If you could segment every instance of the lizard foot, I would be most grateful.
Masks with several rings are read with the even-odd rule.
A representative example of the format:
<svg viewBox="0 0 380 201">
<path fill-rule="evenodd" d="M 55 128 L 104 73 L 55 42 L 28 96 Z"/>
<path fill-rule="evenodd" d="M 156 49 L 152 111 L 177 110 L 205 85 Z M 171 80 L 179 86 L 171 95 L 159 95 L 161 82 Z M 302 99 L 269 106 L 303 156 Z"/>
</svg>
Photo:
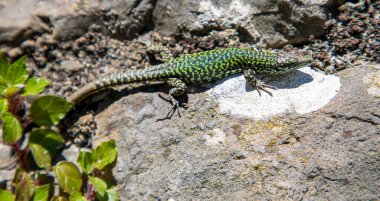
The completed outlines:
<svg viewBox="0 0 380 201">
<path fill-rule="evenodd" d="M 279 89 L 277 87 L 266 84 L 266 83 L 259 80 L 257 80 L 257 82 L 255 86 L 255 88 L 258 92 L 260 97 L 261 95 L 261 94 L 260 90 L 265 92 L 269 94 L 270 96 L 274 96 L 273 95 L 267 88 L 275 90 Z"/>
<path fill-rule="evenodd" d="M 167 113 L 166 117 L 156 120 L 159 121 L 163 121 L 161 120 L 171 119 L 175 112 L 176 110 L 180 118 L 181 116 L 179 109 L 179 105 L 180 105 L 179 101 L 174 98 L 173 96 L 161 93 L 158 93 L 158 96 L 162 99 L 166 101 L 171 103 L 172 107 L 170 111 Z"/>
<path fill-rule="evenodd" d="M 261 90 L 267 93 L 271 96 L 273 96 L 272 94 L 267 88 L 276 90 L 277 88 L 273 86 L 267 84 L 263 81 L 255 77 L 256 72 L 252 69 L 248 69 L 244 71 L 244 77 L 246 78 L 247 82 L 250 86 L 258 91 L 260 97 L 261 95 Z"/>
</svg>

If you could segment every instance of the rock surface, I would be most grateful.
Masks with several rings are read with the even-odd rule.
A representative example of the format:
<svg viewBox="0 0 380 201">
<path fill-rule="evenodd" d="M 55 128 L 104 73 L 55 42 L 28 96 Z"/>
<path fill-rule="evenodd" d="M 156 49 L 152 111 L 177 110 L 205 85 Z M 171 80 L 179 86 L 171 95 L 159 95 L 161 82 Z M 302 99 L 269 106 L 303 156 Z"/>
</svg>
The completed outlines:
<svg viewBox="0 0 380 201">
<path fill-rule="evenodd" d="M 326 100 L 317 107 L 308 107 L 299 114 L 290 111 L 277 114 L 273 98 L 267 96 L 259 98 L 255 91 L 250 91 L 239 77 L 231 78 L 219 85 L 189 88 L 188 110 L 181 109 L 181 119 L 176 113 L 171 120 L 156 121 L 166 115 L 171 106 L 157 97 L 156 91 L 169 91 L 165 86 L 148 86 L 100 97 L 92 108 L 96 111 L 87 113 L 77 121 L 86 126 L 77 128 L 78 133 L 95 134 L 93 144 L 111 138 L 116 139 L 119 153 L 115 174 L 122 200 L 188 200 L 192 199 L 207 200 L 373 200 L 380 199 L 379 167 L 380 103 L 380 66 L 357 62 L 363 60 L 379 63 L 379 15 L 380 1 L 362 1 L 355 3 L 346 3 L 338 9 L 339 15 L 328 23 L 336 6 L 345 2 L 340 0 L 296 1 L 283 0 L 267 1 L 252 1 L 244 0 L 222 1 L 208 0 L 190 1 L 164 0 L 48 1 L 26 0 L 22 1 L 0 0 L 0 51 L 6 51 L 8 56 L 14 60 L 25 54 L 28 58 L 28 66 L 32 76 L 41 76 L 52 81 L 48 93 L 66 96 L 79 87 L 106 74 L 131 69 L 139 69 L 162 62 L 162 56 L 149 49 L 156 44 L 167 47 L 174 56 L 224 47 L 249 47 L 252 43 L 268 47 L 280 47 L 286 44 L 308 43 L 309 36 L 312 44 L 304 49 L 310 50 L 316 62 L 313 67 L 337 75 L 331 76 L 321 75 L 314 83 L 306 79 L 294 86 L 287 79 L 294 80 L 297 76 L 284 78 L 277 84 L 285 86 L 285 90 L 274 91 L 275 96 L 285 95 L 296 100 L 290 103 L 277 98 L 275 102 L 287 108 L 296 108 L 304 104 L 293 90 L 300 90 L 312 83 L 304 98 L 313 98 L 310 93 L 314 90 Z M 239 112 L 229 115 L 227 111 L 228 107 L 220 104 L 220 97 L 235 93 L 234 98 L 244 99 L 248 97 L 250 102 L 275 112 L 263 119 L 244 116 Z M 13 162 L 9 148 L 1 146 L 1 167 Z M 72 161 L 76 159 L 77 149 L 73 148 L 62 153 L 66 158 Z M 12 176 L 12 168 L 0 170 L 1 181 Z M 336 95 L 337 82 L 328 82 L 339 77 L 341 87 Z M 241 88 L 231 88 L 224 86 L 231 81 Z M 224 93 L 210 94 L 209 87 Z M 245 112 L 260 111 L 247 108 Z M 156 32 L 167 33 L 172 35 L 161 35 Z"/>
<path fill-rule="evenodd" d="M 128 199 L 171 199 L 178 200 L 189 199 L 216 200 L 220 198 L 234 200 L 251 199 L 308 200 L 348 200 L 355 199 L 374 200 L 378 198 L 380 184 L 378 179 L 380 160 L 379 154 L 380 132 L 380 94 L 374 94 L 372 88 L 379 80 L 380 65 L 374 66 L 364 65 L 351 68 L 338 73 L 342 83 L 341 91 L 321 110 L 301 115 L 290 113 L 272 117 L 264 121 L 233 117 L 220 114 L 221 108 L 206 94 L 193 89 L 193 93 L 189 95 L 189 109 L 181 110 L 182 118 L 176 115 L 170 120 L 158 121 L 171 107 L 159 98 L 153 91 L 166 89 L 157 87 L 123 97 L 95 117 L 98 127 L 94 141 L 97 142 L 112 138 L 118 142 L 118 161 L 115 172 L 122 196 Z"/>
<path fill-rule="evenodd" d="M 272 96 L 264 92 L 261 95 L 247 84 L 243 74 L 235 79 L 227 79 L 216 82 L 220 84 L 207 91 L 210 97 L 214 98 L 218 105 L 222 114 L 228 114 L 240 116 L 253 119 L 266 119 L 278 114 L 295 112 L 299 114 L 304 114 L 319 110 L 331 100 L 338 92 L 341 85 L 338 77 L 331 75 L 326 75 L 323 73 L 312 70 L 309 66 L 283 76 L 262 78 L 265 80 L 271 80 L 268 83 L 277 88 L 276 92 L 272 90 Z"/>
<path fill-rule="evenodd" d="M 87 32 L 91 25 L 101 25 L 105 29 L 107 28 L 112 34 L 117 35 L 124 34 L 123 38 L 128 39 L 136 36 L 146 25 L 151 18 L 152 9 L 155 1 L 145 0 L 141 2 L 137 0 L 129 1 L 112 0 L 102 1 L 80 1 L 76 0 L 43 2 L 36 0 L 29 0 L 17 1 L 5 0 L 0 3 L 0 11 L 2 15 L 0 18 L 0 44 L 8 44 L 16 46 L 26 39 L 30 39 L 37 35 L 41 35 L 44 33 L 53 33 L 53 39 L 62 40 L 80 36 Z"/>
<path fill-rule="evenodd" d="M 180 29 L 199 34 L 205 34 L 212 30 L 217 30 L 229 28 L 233 28 L 238 30 L 241 37 L 248 41 L 257 43 L 262 46 L 275 48 L 280 47 L 286 44 L 296 44 L 308 42 L 309 35 L 313 35 L 318 37 L 324 35 L 324 22 L 332 17 L 330 12 L 327 8 L 331 7 L 334 1 L 304 1 L 297 3 L 287 0 L 270 1 L 228 0 L 218 1 L 214 0 L 186 1 L 165 0 L 157 2 L 153 15 L 157 25 L 156 30 L 164 32 L 178 32 Z"/>
<path fill-rule="evenodd" d="M 15 170 L 15 169 L 17 162 L 14 156 L 14 154 L 11 148 L 12 147 L 7 146 L 3 144 L 0 144 L 0 159 L 1 163 L 0 170 L 0 187 L 3 188 L 5 187 L 5 184 L 10 183 L 8 182 L 12 180 Z"/>
<path fill-rule="evenodd" d="M 130 39 L 135 37 L 144 30 L 154 29 L 159 32 L 171 34 L 181 32 L 188 32 L 198 34 L 207 34 L 213 30 L 222 30 L 230 28 L 236 29 L 244 40 L 257 43 L 264 47 L 281 47 L 287 44 L 298 44 L 308 42 L 310 34 L 319 37 L 325 34 L 324 23 L 332 17 L 328 8 L 332 7 L 335 1 L 307 1 L 296 3 L 290 0 L 262 1 L 235 0 L 231 1 L 227 0 L 220 1 L 210 0 L 188 1 L 166 0 L 120 1 L 116 0 L 98 1 L 81 1 L 73 0 L 62 2 L 44 2 L 33 0 L 26 1 L 4 1 L 0 7 L 1 16 L 0 21 L 0 43 L 6 43 L 17 45 L 24 40 L 43 33 L 53 33 L 54 38 L 60 40 L 67 38 L 78 37 L 87 31 L 92 24 L 96 24 L 105 31 L 120 39 Z M 15 11 L 22 15 L 14 15 Z"/>
</svg>

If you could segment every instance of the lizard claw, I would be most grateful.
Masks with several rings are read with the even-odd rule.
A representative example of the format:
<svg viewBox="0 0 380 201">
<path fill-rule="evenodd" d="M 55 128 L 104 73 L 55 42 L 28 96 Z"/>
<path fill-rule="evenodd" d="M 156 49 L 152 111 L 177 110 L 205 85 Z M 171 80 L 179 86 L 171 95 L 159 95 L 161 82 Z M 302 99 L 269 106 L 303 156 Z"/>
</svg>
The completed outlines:
<svg viewBox="0 0 380 201">
<path fill-rule="evenodd" d="M 170 111 L 167 113 L 166 117 L 159 119 L 156 121 L 161 121 L 167 119 L 171 119 L 171 118 L 177 109 L 177 111 L 180 118 L 181 116 L 181 115 L 179 111 L 179 104 L 181 103 L 172 96 L 166 94 L 160 93 L 158 93 L 159 97 L 166 101 L 171 103 L 172 107 Z"/>
<path fill-rule="evenodd" d="M 267 84 L 261 81 L 257 81 L 259 82 L 255 85 L 257 86 L 255 87 L 259 94 L 260 97 L 261 95 L 260 89 L 261 90 L 267 93 L 271 96 L 273 96 L 273 94 L 266 88 L 274 89 L 272 90 L 277 90 L 278 88 L 274 86 L 270 85 Z"/>
<path fill-rule="evenodd" d="M 179 111 L 179 101 L 175 99 L 175 98 L 171 96 L 172 110 L 168 112 L 170 113 L 167 114 L 170 114 L 173 109 L 173 112 L 170 117 L 171 119 L 171 117 L 177 109 L 177 112 L 180 118 L 181 116 L 181 115 Z"/>
</svg>

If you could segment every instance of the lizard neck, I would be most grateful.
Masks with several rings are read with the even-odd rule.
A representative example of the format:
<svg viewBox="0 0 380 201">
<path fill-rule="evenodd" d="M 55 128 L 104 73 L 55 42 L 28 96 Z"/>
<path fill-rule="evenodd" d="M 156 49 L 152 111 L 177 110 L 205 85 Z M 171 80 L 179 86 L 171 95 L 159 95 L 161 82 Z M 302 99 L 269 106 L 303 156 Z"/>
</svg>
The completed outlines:
<svg viewBox="0 0 380 201">
<path fill-rule="evenodd" d="M 255 49 L 252 48 L 252 49 L 247 50 L 246 63 L 247 64 L 243 67 L 246 69 L 251 68 L 253 68 L 260 71 L 260 69 L 269 68 L 271 68 L 277 65 L 277 53 L 274 52 L 261 50 Z"/>
</svg>

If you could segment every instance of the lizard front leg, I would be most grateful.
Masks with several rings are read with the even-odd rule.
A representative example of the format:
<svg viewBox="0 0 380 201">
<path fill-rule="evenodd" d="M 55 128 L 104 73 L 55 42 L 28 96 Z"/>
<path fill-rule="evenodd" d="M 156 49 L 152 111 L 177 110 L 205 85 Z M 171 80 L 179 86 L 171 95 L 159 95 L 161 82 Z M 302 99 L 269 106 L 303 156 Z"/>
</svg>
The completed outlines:
<svg viewBox="0 0 380 201">
<path fill-rule="evenodd" d="M 177 78 L 170 78 L 166 81 L 169 86 L 172 87 L 169 92 L 169 97 L 170 95 L 171 102 L 173 105 L 173 107 L 177 107 L 178 109 L 178 106 L 179 102 L 174 98 L 177 97 L 182 96 L 186 91 L 187 87 L 185 83 L 181 80 Z"/>
<path fill-rule="evenodd" d="M 264 82 L 260 80 L 255 77 L 256 73 L 253 69 L 246 69 L 244 72 L 244 76 L 246 79 L 249 85 L 258 91 L 258 92 L 261 97 L 261 94 L 260 90 L 264 91 L 270 95 L 272 96 L 272 93 L 265 88 L 268 88 L 276 90 L 277 88 L 273 86 L 269 85 Z"/>
<path fill-rule="evenodd" d="M 175 110 L 177 110 L 179 106 L 179 101 L 175 98 L 185 94 L 187 87 L 185 83 L 181 80 L 177 78 L 168 78 L 170 79 L 166 80 L 167 83 L 171 88 L 168 95 L 164 95 L 159 93 L 159 96 L 163 99 L 171 103 L 172 104 L 172 108 L 164 119 L 170 119 L 173 114 L 174 114 Z M 178 111 L 178 113 L 180 117 L 180 113 Z"/>
</svg>

